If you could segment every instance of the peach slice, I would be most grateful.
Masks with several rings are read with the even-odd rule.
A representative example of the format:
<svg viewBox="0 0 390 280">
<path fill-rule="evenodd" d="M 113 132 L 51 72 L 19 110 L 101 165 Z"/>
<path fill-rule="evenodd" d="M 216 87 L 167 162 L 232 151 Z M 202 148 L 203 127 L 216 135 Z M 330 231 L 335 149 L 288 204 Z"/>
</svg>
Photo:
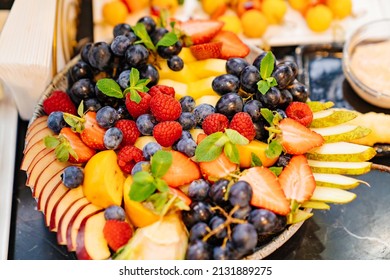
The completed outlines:
<svg viewBox="0 0 390 280">
<path fill-rule="evenodd" d="M 61 183 L 53 190 L 48 198 L 47 202 L 45 205 L 44 213 L 45 215 L 45 220 L 46 226 L 49 226 L 50 224 L 50 219 L 53 209 L 57 203 L 70 189 Z"/>
</svg>

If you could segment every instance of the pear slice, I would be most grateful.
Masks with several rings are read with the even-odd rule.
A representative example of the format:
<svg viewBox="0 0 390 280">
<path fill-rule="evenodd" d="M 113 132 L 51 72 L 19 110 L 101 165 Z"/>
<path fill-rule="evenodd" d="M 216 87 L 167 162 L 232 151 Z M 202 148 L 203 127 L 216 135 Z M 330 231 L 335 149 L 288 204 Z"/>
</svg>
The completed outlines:
<svg viewBox="0 0 390 280">
<path fill-rule="evenodd" d="M 350 141 L 361 138 L 366 136 L 371 133 L 371 129 L 359 126 L 360 125 L 345 124 L 341 124 L 335 126 L 319 128 L 311 128 L 311 130 L 316 132 L 322 135 L 325 140 L 325 142 L 330 143 L 342 141 L 352 142 Z"/>
<path fill-rule="evenodd" d="M 287 223 L 290 224 L 294 224 L 305 221 L 306 220 L 313 216 L 313 213 L 311 212 L 306 211 L 298 209 L 294 214 L 288 215 L 288 219 Z"/>
<path fill-rule="evenodd" d="M 336 188 L 344 189 L 346 190 L 355 188 L 361 184 L 362 183 L 368 185 L 370 185 L 369 184 L 363 181 L 347 176 L 339 174 L 316 173 L 313 173 L 314 178 L 316 182 L 317 186 L 331 187 Z"/>
<path fill-rule="evenodd" d="M 322 146 L 311 149 L 307 154 L 307 158 L 310 159 L 326 161 L 336 161 L 357 162 L 366 161 L 371 159 L 376 155 L 376 151 L 373 147 L 362 145 L 346 142 L 338 142 L 334 143 L 327 143 L 322 145 Z"/>
<path fill-rule="evenodd" d="M 326 203 L 345 204 L 350 202 L 356 198 L 357 196 L 356 194 L 349 191 L 344 190 L 336 188 L 324 187 L 317 186 L 310 200 L 317 201 L 321 201 Z"/>
<path fill-rule="evenodd" d="M 330 209 L 330 205 L 322 201 L 313 201 L 309 200 L 311 201 L 307 201 L 301 204 L 302 207 L 307 208 L 321 210 L 328 210 Z"/>
<path fill-rule="evenodd" d="M 307 104 L 310 108 L 313 113 L 325 110 L 330 108 L 334 106 L 334 102 L 330 101 L 325 102 L 317 101 L 308 101 Z"/>
<path fill-rule="evenodd" d="M 371 170 L 372 162 L 344 162 L 326 161 L 310 160 L 309 158 L 308 163 L 313 173 L 329 173 L 345 175 L 359 175 L 367 173 Z"/>
<path fill-rule="evenodd" d="M 350 110 L 342 109 L 327 109 L 329 110 L 325 110 L 313 113 L 313 119 L 310 125 L 311 128 L 317 128 L 333 126 L 348 122 L 349 121 L 357 117 L 358 113 Z"/>
</svg>

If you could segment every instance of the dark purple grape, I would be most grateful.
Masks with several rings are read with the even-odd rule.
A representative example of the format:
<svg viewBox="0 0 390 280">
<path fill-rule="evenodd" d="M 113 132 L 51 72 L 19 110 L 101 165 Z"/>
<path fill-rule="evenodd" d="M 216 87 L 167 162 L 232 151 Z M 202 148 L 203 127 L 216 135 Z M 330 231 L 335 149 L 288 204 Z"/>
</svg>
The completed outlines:
<svg viewBox="0 0 390 280">
<path fill-rule="evenodd" d="M 81 48 L 80 52 L 80 56 L 83 61 L 89 64 L 88 55 L 89 51 L 93 44 L 94 43 L 89 42 L 87 43 Z"/>
<path fill-rule="evenodd" d="M 222 224 L 224 224 L 226 220 L 223 218 L 219 216 L 215 216 L 213 217 L 212 217 L 209 223 L 210 227 L 211 230 L 215 230 L 219 227 L 221 228 L 217 230 L 219 231 L 214 235 L 212 236 L 215 237 L 217 239 L 222 239 L 226 237 L 227 237 L 227 231 L 225 226 L 222 226 Z"/>
<path fill-rule="evenodd" d="M 224 115 L 229 119 L 231 119 L 236 113 L 241 112 L 242 112 L 243 108 L 243 101 L 242 97 L 238 95 L 239 94 L 232 92 L 234 93 L 228 93 L 222 96 L 221 97 L 217 102 L 215 108 L 217 113 L 220 113 Z"/>
<path fill-rule="evenodd" d="M 191 182 L 188 188 L 188 195 L 191 199 L 201 201 L 205 200 L 208 196 L 209 191 L 210 189 L 210 185 L 206 180 L 202 179 L 198 179 Z"/>
<path fill-rule="evenodd" d="M 113 29 L 113 34 L 114 38 L 120 35 L 126 35 L 130 33 L 132 33 L 132 29 L 130 25 L 126 23 L 122 23 L 115 25 Z"/>
<path fill-rule="evenodd" d="M 191 138 L 186 138 L 188 139 L 183 139 L 179 140 L 176 144 L 176 150 L 183 153 L 189 157 L 193 157 L 195 155 L 195 151 L 197 146 L 196 142 Z"/>
<path fill-rule="evenodd" d="M 252 65 L 249 65 L 244 68 L 241 73 L 240 77 L 240 81 L 241 89 L 248 93 L 255 93 L 258 89 L 257 83 L 261 80 L 259 69 Z"/>
<path fill-rule="evenodd" d="M 175 72 L 182 70 L 184 66 L 184 62 L 181 57 L 180 57 L 177 55 L 173 55 L 173 56 L 167 59 L 167 64 L 169 68 L 173 71 L 177 71 Z"/>
<path fill-rule="evenodd" d="M 123 139 L 123 134 L 121 130 L 119 128 L 115 127 L 111 127 L 105 132 L 104 136 L 103 141 L 104 139 L 104 147 L 105 145 L 106 149 L 113 150 L 117 149 L 121 143 Z"/>
<path fill-rule="evenodd" d="M 237 182 L 233 184 L 230 188 L 228 198 L 233 207 L 237 205 L 241 207 L 245 207 L 249 205 L 252 197 L 253 192 L 251 186 L 245 181 L 237 181 Z"/>
<path fill-rule="evenodd" d="M 188 245 L 185 259 L 190 260 L 210 260 L 212 256 L 210 245 L 200 240 L 196 240 Z"/>
<path fill-rule="evenodd" d="M 111 205 L 104 210 L 104 216 L 105 220 L 112 220 L 125 221 L 126 216 L 125 211 L 122 207 L 115 205 Z"/>
<path fill-rule="evenodd" d="M 138 129 L 141 133 L 143 135 L 152 135 L 154 126 L 158 123 L 154 116 L 151 114 L 141 114 L 136 120 L 136 124 Z"/>
<path fill-rule="evenodd" d="M 157 49 L 157 53 L 163 58 L 168 59 L 175 55 L 178 55 L 182 49 L 183 45 L 184 44 L 180 41 L 177 41 L 176 43 L 170 46 L 158 46 Z"/>
<path fill-rule="evenodd" d="M 89 98 L 84 100 L 84 111 L 92 111 L 97 112 L 102 106 L 97 98 Z"/>
<path fill-rule="evenodd" d="M 64 186 L 68 188 L 74 188 L 78 187 L 83 183 L 84 177 L 84 173 L 82 168 L 78 166 L 67 166 L 63 171 L 61 175 L 61 179 Z"/>
<path fill-rule="evenodd" d="M 242 71 L 245 67 L 249 65 L 249 64 L 245 59 L 241 58 L 231 58 L 227 60 L 226 65 L 226 72 L 229 74 L 236 75 L 234 76 L 240 77 L 240 75 Z"/>
<path fill-rule="evenodd" d="M 164 35 L 169 32 L 166 28 L 162 27 L 157 27 L 154 32 L 153 31 L 150 35 L 150 37 L 154 45 L 156 45 L 161 38 L 163 38 Z"/>
<path fill-rule="evenodd" d="M 247 254 L 254 250 L 257 244 L 257 237 L 258 239 L 257 233 L 255 228 L 252 224 L 248 223 L 244 223 L 242 224 L 238 224 L 233 228 L 232 233 L 231 240 L 235 250 L 243 254 Z"/>
<path fill-rule="evenodd" d="M 297 81 L 296 81 L 288 88 L 292 95 L 294 101 L 305 102 L 306 102 L 309 96 L 309 93 L 307 87 L 303 84 Z"/>
<path fill-rule="evenodd" d="M 118 56 L 124 56 L 125 53 L 128 47 L 133 43 L 130 39 L 130 38 L 124 35 L 119 35 L 114 38 L 110 46 L 113 53 Z"/>
<path fill-rule="evenodd" d="M 63 112 L 59 111 L 55 111 L 51 113 L 50 113 L 47 119 L 47 124 L 48 128 L 52 130 L 55 134 L 58 134 L 61 130 L 62 128 L 66 126 L 66 123 L 63 117 Z"/>
<path fill-rule="evenodd" d="M 200 201 L 193 201 L 190 205 L 190 210 L 182 212 L 182 218 L 185 225 L 189 228 L 190 228 L 195 224 L 199 222 L 203 222 L 208 223 L 211 218 L 213 215 L 213 211 L 208 203 Z"/>
<path fill-rule="evenodd" d="M 91 98 L 96 97 L 95 92 L 95 86 L 93 82 L 89 79 L 84 78 L 77 81 L 71 86 L 70 90 L 69 95 L 73 101 L 77 104 L 78 104 L 83 100 Z"/>
<path fill-rule="evenodd" d="M 279 108 L 277 108 L 276 111 L 282 119 L 287 118 L 287 116 L 284 110 Z"/>
<path fill-rule="evenodd" d="M 182 111 L 183 112 L 192 112 L 194 109 L 196 105 L 194 98 L 192 96 L 186 95 L 188 96 L 181 97 L 179 101 L 181 105 Z"/>
<path fill-rule="evenodd" d="M 218 205 L 222 205 L 227 203 L 227 201 L 225 198 L 225 194 L 227 193 L 229 182 L 229 180 L 225 179 L 219 179 L 219 180 L 215 182 L 210 186 L 209 195 L 209 196 L 214 203 Z"/>
<path fill-rule="evenodd" d="M 96 116 L 96 120 L 99 126 L 103 128 L 108 128 L 113 127 L 115 123 L 118 119 L 118 114 L 116 109 L 110 106 L 105 106 L 101 108 L 101 109 L 97 111 Z"/>
<path fill-rule="evenodd" d="M 232 215 L 232 217 L 239 219 L 246 220 L 248 218 L 249 214 L 252 210 L 252 207 L 250 205 L 246 205 L 248 206 L 242 207 L 240 208 L 235 211 Z"/>
<path fill-rule="evenodd" d="M 144 25 L 146 30 L 148 34 L 150 34 L 154 32 L 156 28 L 156 23 L 152 17 L 150 16 L 143 16 L 136 22 L 139 23 L 145 24 Z"/>
<path fill-rule="evenodd" d="M 215 113 L 216 109 L 211 105 L 210 104 L 202 103 L 195 107 L 193 111 L 197 125 L 201 127 L 202 124 L 205 118 L 209 115 L 213 113 Z"/>
<path fill-rule="evenodd" d="M 72 84 L 77 81 L 84 78 L 91 79 L 95 78 L 94 77 L 94 75 L 92 69 L 89 64 L 81 60 L 74 65 L 70 68 L 69 72 L 70 84 Z"/>
<path fill-rule="evenodd" d="M 269 134 L 267 130 L 265 129 L 264 120 L 260 119 L 259 121 L 255 122 L 254 123 L 255 130 L 256 132 L 255 139 L 261 141 L 266 142 L 269 136 Z"/>
<path fill-rule="evenodd" d="M 135 44 L 137 45 L 132 45 L 128 47 L 125 53 L 125 59 L 127 63 L 130 67 L 139 68 L 146 65 L 149 57 L 149 53 L 147 49 L 143 45 L 139 44 Z"/>
<path fill-rule="evenodd" d="M 214 260 L 229 260 L 233 259 L 232 256 L 230 248 L 230 246 L 226 246 L 220 245 L 222 246 L 217 246 L 213 248 L 213 250 L 212 255 Z"/>
<path fill-rule="evenodd" d="M 217 94 L 222 95 L 232 92 L 238 92 L 238 91 L 240 87 L 240 80 L 237 76 L 230 74 L 223 74 L 214 78 L 212 82 L 212 88 Z"/>
<path fill-rule="evenodd" d="M 196 120 L 194 114 L 191 112 L 182 112 L 182 113 L 179 118 L 178 121 L 184 130 L 188 130 L 192 129 L 196 127 Z"/>
<path fill-rule="evenodd" d="M 292 157 L 292 155 L 290 154 L 281 154 L 278 159 L 275 165 L 278 167 L 286 167 L 291 159 Z"/>
<path fill-rule="evenodd" d="M 211 231 L 209 227 L 206 223 L 202 222 L 199 222 L 192 226 L 189 233 L 189 240 L 191 243 L 197 240 L 201 240 L 204 237 Z"/>
<path fill-rule="evenodd" d="M 292 84 L 295 79 L 294 73 L 292 69 L 288 66 L 284 64 L 278 64 L 274 70 L 272 74 L 272 77 L 274 77 L 277 83 L 277 87 L 280 89 L 284 89 L 290 85 Z"/>
<path fill-rule="evenodd" d="M 105 95 L 102 91 L 101 92 L 95 84 L 95 91 L 96 97 L 102 106 L 110 106 L 115 108 L 116 107 L 121 103 L 121 99 L 116 98 Z"/>
<path fill-rule="evenodd" d="M 256 99 L 260 100 L 264 107 L 272 110 L 276 109 L 280 104 L 281 98 L 281 94 L 280 90 L 276 87 L 271 87 L 264 95 L 259 92 L 256 93 Z"/>
<path fill-rule="evenodd" d="M 261 62 L 263 58 L 267 55 L 267 52 L 262 52 L 262 53 L 258 55 L 255 59 L 252 64 L 254 66 L 260 71 Z M 276 66 L 277 61 L 276 58 L 272 52 L 272 55 L 274 59 L 274 69 Z"/>
<path fill-rule="evenodd" d="M 289 66 L 292 70 L 294 75 L 294 79 L 298 76 L 299 72 L 298 66 L 295 61 L 289 60 L 285 60 L 278 63 L 281 65 L 285 65 Z"/>
<path fill-rule="evenodd" d="M 251 117 L 253 122 L 256 122 L 262 119 L 261 110 L 263 107 L 262 103 L 258 100 L 254 99 L 246 101 L 243 107 L 243 112 L 244 112 L 248 113 Z"/>
<path fill-rule="evenodd" d="M 159 73 L 157 69 L 154 65 L 150 64 L 146 64 L 146 66 L 142 67 L 140 70 L 140 78 L 143 79 L 149 79 L 149 83 L 146 85 L 149 87 L 151 87 L 157 84 L 160 78 Z"/>
<path fill-rule="evenodd" d="M 281 95 L 280 101 L 279 104 L 279 108 L 284 109 L 286 109 L 289 104 L 293 101 L 293 97 L 291 93 L 288 89 L 284 89 L 280 91 Z"/>
<path fill-rule="evenodd" d="M 162 149 L 161 145 L 155 142 L 149 142 L 144 146 L 142 150 L 143 152 L 143 156 L 144 156 L 146 160 L 150 160 L 151 158 L 157 151 L 162 150 Z"/>
<path fill-rule="evenodd" d="M 90 65 L 100 71 L 104 71 L 110 69 L 113 59 L 113 53 L 112 53 L 110 45 L 105 42 L 95 42 L 90 48 L 88 54 L 88 61 Z"/>
<path fill-rule="evenodd" d="M 131 119 L 131 116 L 128 111 L 125 105 L 126 104 L 120 104 L 117 106 L 118 120 L 123 119 Z"/>
<path fill-rule="evenodd" d="M 266 209 L 253 209 L 249 215 L 248 220 L 249 223 L 253 224 L 256 230 L 259 235 L 265 235 L 272 234 L 276 233 L 280 231 L 284 228 L 286 224 L 278 218 L 278 215 L 271 211 Z"/>
</svg>

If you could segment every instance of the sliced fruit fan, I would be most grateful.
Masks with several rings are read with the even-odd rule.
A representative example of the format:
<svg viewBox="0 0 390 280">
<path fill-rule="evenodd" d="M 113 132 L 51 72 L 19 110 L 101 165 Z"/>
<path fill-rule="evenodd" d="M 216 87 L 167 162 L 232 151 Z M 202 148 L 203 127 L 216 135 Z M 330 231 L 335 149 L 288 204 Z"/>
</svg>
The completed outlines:
<svg viewBox="0 0 390 280">
<path fill-rule="evenodd" d="M 65 246 L 80 259 L 239 259 L 252 256 L 261 248 L 273 242 L 281 234 L 313 215 L 312 209 L 329 209 L 329 203 L 348 203 L 356 197 L 349 190 L 363 183 L 350 176 L 369 172 L 375 151 L 372 147 L 351 143 L 355 139 L 367 136 L 371 130 L 347 122 L 357 116 L 357 112 L 334 108 L 332 103 L 311 102 L 305 86 L 296 80 L 298 69 L 293 61 L 277 61 L 271 52 L 254 52 L 232 32 L 222 30 L 223 23 L 213 20 L 165 21 L 144 16 L 134 26 L 119 24 L 114 27 L 112 41 L 90 43 L 84 46 L 80 54 L 54 80 L 42 97 L 28 128 L 22 166 L 28 176 L 26 185 L 30 187 L 38 208 L 44 215 L 46 227 L 57 235 L 58 244 Z"/>
</svg>

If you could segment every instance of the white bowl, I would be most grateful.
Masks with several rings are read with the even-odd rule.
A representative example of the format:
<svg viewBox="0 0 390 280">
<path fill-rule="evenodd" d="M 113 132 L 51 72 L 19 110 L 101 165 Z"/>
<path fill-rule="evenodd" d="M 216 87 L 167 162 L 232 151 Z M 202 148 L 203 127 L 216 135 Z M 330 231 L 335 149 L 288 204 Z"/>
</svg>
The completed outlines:
<svg viewBox="0 0 390 280">
<path fill-rule="evenodd" d="M 343 54 L 342 65 L 345 77 L 356 93 L 367 102 L 382 108 L 390 108 L 390 19 L 385 19 L 374 21 L 364 25 L 357 29 L 346 41 L 343 50 Z"/>
</svg>

